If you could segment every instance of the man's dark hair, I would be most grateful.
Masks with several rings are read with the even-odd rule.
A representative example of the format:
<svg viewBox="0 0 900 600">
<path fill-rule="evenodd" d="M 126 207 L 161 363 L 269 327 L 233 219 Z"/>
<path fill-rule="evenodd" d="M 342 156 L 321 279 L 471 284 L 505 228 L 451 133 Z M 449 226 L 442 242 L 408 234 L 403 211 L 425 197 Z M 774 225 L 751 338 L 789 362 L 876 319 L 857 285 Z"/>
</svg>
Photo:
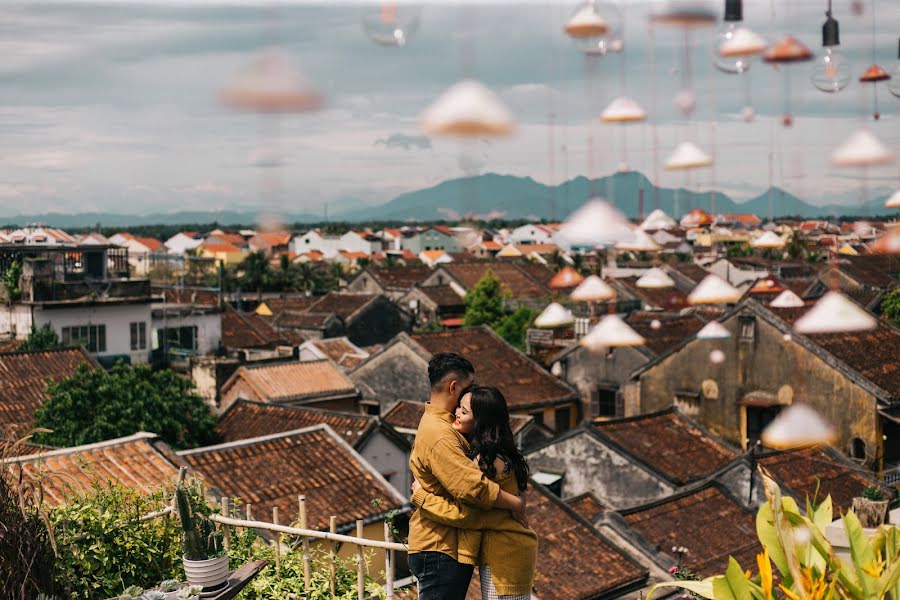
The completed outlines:
<svg viewBox="0 0 900 600">
<path fill-rule="evenodd" d="M 460 355 L 455 353 L 438 353 L 431 358 L 428 365 L 428 373 L 429 379 L 432 389 L 436 388 L 448 375 L 452 374 L 461 380 L 474 373 L 475 369 L 469 361 Z"/>
</svg>

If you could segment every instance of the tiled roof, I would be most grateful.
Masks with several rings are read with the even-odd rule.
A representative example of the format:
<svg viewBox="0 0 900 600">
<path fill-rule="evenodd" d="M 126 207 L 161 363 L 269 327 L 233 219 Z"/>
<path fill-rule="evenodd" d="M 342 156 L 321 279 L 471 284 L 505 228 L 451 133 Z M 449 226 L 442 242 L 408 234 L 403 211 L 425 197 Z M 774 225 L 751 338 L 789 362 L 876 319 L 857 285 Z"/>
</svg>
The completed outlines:
<svg viewBox="0 0 900 600">
<path fill-rule="evenodd" d="M 221 313 L 221 321 L 222 343 L 227 348 L 249 348 L 268 347 L 285 343 L 300 343 L 304 341 L 300 336 L 276 330 L 268 320 L 254 313 L 238 313 L 230 308 Z"/>
<path fill-rule="evenodd" d="M 152 286 L 152 294 L 155 296 L 163 296 L 165 303 L 184 304 L 189 304 L 201 306 L 218 306 L 219 300 L 218 292 L 214 290 L 185 288 L 171 288 Z"/>
<path fill-rule="evenodd" d="M 439 249 L 434 250 L 425 250 L 420 253 L 420 255 L 432 263 L 447 254 L 446 250 Z"/>
<path fill-rule="evenodd" d="M 464 356 L 474 365 L 478 379 L 482 384 L 499 387 L 511 407 L 521 407 L 549 404 L 577 397 L 577 392 L 560 381 L 494 333 L 485 326 L 434 333 L 416 334 L 411 337 L 429 353 L 455 352 Z"/>
<path fill-rule="evenodd" d="M 806 497 L 813 499 L 818 489 L 818 501 L 823 500 L 828 494 L 832 497 L 834 515 L 838 516 L 852 507 L 852 498 L 859 496 L 865 487 L 878 484 L 875 479 L 851 466 L 833 450 L 822 448 L 808 448 L 801 450 L 786 452 L 771 452 L 756 458 L 757 462 L 767 469 L 782 487 L 790 491 L 798 500 L 801 506 L 805 507 Z"/>
<path fill-rule="evenodd" d="M 549 296 L 550 291 L 546 284 L 538 281 L 528 274 L 516 264 L 500 262 L 470 262 L 460 263 L 442 264 L 443 268 L 467 290 L 472 290 L 489 270 L 500 281 L 503 288 L 515 298 L 539 298 Z M 549 273 L 551 278 L 553 273 Z"/>
<path fill-rule="evenodd" d="M 368 273 L 375 279 L 386 289 L 409 289 L 425 280 L 431 272 L 431 269 L 423 265 L 410 265 L 408 266 L 374 267 L 368 269 Z"/>
<path fill-rule="evenodd" d="M 308 329 L 316 329 L 323 328 L 327 325 L 328 321 L 336 316 L 333 312 L 314 312 L 287 310 L 282 310 L 273 316 L 273 323 L 280 327 L 288 327 Z"/>
<path fill-rule="evenodd" d="M 289 243 L 291 239 L 291 234 L 288 232 L 259 232 L 250 241 L 257 246 L 274 246 L 285 245 Z"/>
<path fill-rule="evenodd" d="M 586 493 L 567 499 L 564 502 L 571 508 L 581 516 L 592 523 L 607 509 L 590 491 Z"/>
<path fill-rule="evenodd" d="M 294 296 L 289 298 L 275 298 L 265 299 L 264 303 L 275 316 L 283 310 L 298 311 L 305 311 L 321 298 L 318 296 Z"/>
<path fill-rule="evenodd" d="M 207 242 L 218 243 L 222 243 L 230 245 L 234 245 L 239 247 L 244 246 L 246 242 L 243 236 L 238 233 L 217 233 L 215 234 L 210 234 L 207 238 Z"/>
<path fill-rule="evenodd" d="M 555 271 L 539 263 L 528 260 L 521 260 L 517 261 L 510 261 L 515 267 L 542 286 L 548 287 L 551 280 L 555 275 Z"/>
<path fill-rule="evenodd" d="M 308 309 L 309 312 L 330 313 L 334 313 L 347 323 L 361 309 L 369 303 L 375 300 L 379 296 L 376 294 L 355 294 L 335 292 L 330 292 L 322 297 Z"/>
<path fill-rule="evenodd" d="M 257 366 L 241 366 L 223 387 L 223 394 L 231 381 L 241 378 L 245 381 L 264 399 L 271 402 L 298 400 L 306 398 L 352 393 L 356 390 L 353 382 L 330 360 L 311 361 L 268 364 Z"/>
<path fill-rule="evenodd" d="M 241 248 L 229 243 L 219 243 L 206 241 L 199 248 L 212 254 L 225 253 L 237 253 L 241 252 Z"/>
<path fill-rule="evenodd" d="M 439 307 L 455 307 L 464 306 L 465 300 L 456 293 L 450 285 L 441 285 L 439 286 L 432 286 L 420 288 L 423 293 Z"/>
<path fill-rule="evenodd" d="M 78 366 L 85 364 L 93 369 L 93 364 L 88 354 L 81 348 L 66 348 L 46 351 L 0 353 L 0 438 L 7 437 L 11 439 L 22 435 L 32 428 L 34 411 L 41 406 L 45 397 L 44 391 L 48 381 L 57 381 L 74 375 Z"/>
<path fill-rule="evenodd" d="M 647 340 L 645 347 L 656 355 L 663 354 L 673 349 L 699 331 L 705 324 L 703 320 L 694 314 L 636 312 L 626 317 L 626 322 L 638 333 Z M 653 329 L 653 321 L 659 321 L 659 328 Z"/>
<path fill-rule="evenodd" d="M 535 253 L 542 255 L 551 255 L 555 253 L 560 252 L 560 248 L 554 244 L 521 244 L 515 245 L 515 248 L 525 256 Z"/>
<path fill-rule="evenodd" d="M 610 421 L 594 423 L 599 432 L 632 455 L 675 484 L 681 485 L 704 478 L 726 465 L 737 457 L 734 452 L 682 416 L 674 408 L 662 412 Z"/>
<path fill-rule="evenodd" d="M 687 306 L 687 295 L 676 287 L 664 288 L 641 288 L 636 285 L 637 277 L 626 277 L 612 280 L 613 284 L 623 287 L 632 295 L 640 299 L 643 304 L 652 307 L 658 308 L 664 310 L 679 310 Z"/>
<path fill-rule="evenodd" d="M 324 425 L 193 450 L 183 451 L 178 454 L 211 485 L 224 494 L 237 497 L 253 506 L 254 514 L 271 518 L 273 507 L 277 506 L 284 523 L 296 518 L 298 495 L 306 495 L 308 525 L 314 529 L 328 529 L 330 516 L 336 516 L 339 527 L 354 523 L 358 519 L 376 518 L 384 512 L 403 506 L 405 502 L 396 490 L 328 426 Z M 376 508 L 371 504 L 373 499 L 382 499 L 381 507 Z"/>
<path fill-rule="evenodd" d="M 695 263 L 687 262 L 672 262 L 667 265 L 667 269 L 676 271 L 695 283 L 698 283 L 704 279 L 709 273 L 706 269 Z"/>
<path fill-rule="evenodd" d="M 385 422 L 394 427 L 400 429 L 417 429 L 417 428 L 425 409 L 425 403 L 404 400 L 400 400 L 391 407 L 382 417 Z"/>
<path fill-rule="evenodd" d="M 148 238 L 136 238 L 136 240 L 147 248 L 152 252 L 158 251 L 163 246 L 162 242 L 156 239 L 147 237 Z"/>
<path fill-rule="evenodd" d="M 369 354 L 354 344 L 347 337 L 339 337 L 314 340 L 310 342 L 325 354 L 333 361 L 342 367 L 349 368 L 355 367 L 369 356 Z"/>
<path fill-rule="evenodd" d="M 670 554 L 673 546 L 688 548 L 684 561 L 686 567 L 703 577 L 724 573 L 730 556 L 734 557 L 742 567 L 749 568 L 755 564 L 755 556 L 762 550 L 756 534 L 754 513 L 741 505 L 715 485 L 710 484 L 699 489 L 675 495 L 642 507 L 622 511 L 623 517 L 630 528 L 637 533 L 652 547 L 658 547 L 662 552 Z"/>
<path fill-rule="evenodd" d="M 614 546 L 596 530 L 542 486 L 534 485 L 529 493 L 528 504 L 529 523 L 538 535 L 538 553 L 534 585 L 541 600 L 565 600 L 590 599 L 610 595 L 619 588 L 640 584 L 647 579 L 647 571 Z"/>
<path fill-rule="evenodd" d="M 142 432 L 130 436 L 88 445 L 40 452 L 11 459 L 21 465 L 26 475 L 33 479 L 42 478 L 44 499 L 52 504 L 61 504 L 76 494 L 90 491 L 94 483 L 116 482 L 148 494 L 173 483 L 177 478 L 179 469 L 172 457 L 167 455 L 169 451 L 153 443 L 156 439 L 155 434 Z"/>
<path fill-rule="evenodd" d="M 238 399 L 222 414 L 216 427 L 216 433 L 226 442 L 269 435 L 325 423 L 352 446 L 356 445 L 368 431 L 377 425 L 377 420 L 374 416 L 360 415 L 302 407 L 285 406 Z"/>
<path fill-rule="evenodd" d="M 842 256 L 838 261 L 838 269 L 862 284 L 872 287 L 884 289 L 890 289 L 896 285 L 900 279 L 900 257 L 892 255 L 865 255 L 861 256 Z"/>
</svg>

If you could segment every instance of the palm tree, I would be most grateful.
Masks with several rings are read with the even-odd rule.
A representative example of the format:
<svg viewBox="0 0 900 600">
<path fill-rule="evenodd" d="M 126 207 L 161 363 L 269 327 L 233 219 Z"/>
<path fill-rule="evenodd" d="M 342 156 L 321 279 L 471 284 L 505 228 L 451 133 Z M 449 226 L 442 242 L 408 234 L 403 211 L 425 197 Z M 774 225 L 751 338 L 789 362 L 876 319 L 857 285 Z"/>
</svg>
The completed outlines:
<svg viewBox="0 0 900 600">
<path fill-rule="evenodd" d="M 256 290 L 258 294 L 258 299 L 261 303 L 261 296 L 264 285 L 268 282 L 271 269 L 267 258 L 264 252 L 258 251 L 250 254 L 241 262 L 240 267 L 242 272 L 240 280 L 242 285 L 251 290 Z"/>
</svg>

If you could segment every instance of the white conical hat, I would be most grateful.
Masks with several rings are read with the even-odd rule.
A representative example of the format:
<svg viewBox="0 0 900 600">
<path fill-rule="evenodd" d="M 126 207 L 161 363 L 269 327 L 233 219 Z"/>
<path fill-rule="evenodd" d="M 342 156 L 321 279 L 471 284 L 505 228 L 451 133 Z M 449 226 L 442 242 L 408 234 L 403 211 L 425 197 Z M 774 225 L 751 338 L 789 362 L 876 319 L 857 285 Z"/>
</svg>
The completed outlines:
<svg viewBox="0 0 900 600">
<path fill-rule="evenodd" d="M 566 24 L 564 30 L 570 37 L 577 38 L 582 38 L 602 36 L 607 34 L 609 30 L 609 25 L 605 19 L 598 13 L 592 3 L 589 2 L 579 9 L 569 20 Z"/>
<path fill-rule="evenodd" d="M 242 68 L 222 92 L 222 101 L 233 107 L 264 112 L 285 112 L 314 110 L 321 106 L 322 98 L 299 71 L 293 66 L 288 54 L 280 49 L 270 48 L 260 53 Z"/>
<path fill-rule="evenodd" d="M 876 318 L 840 293 L 831 290 L 823 296 L 819 301 L 794 324 L 794 331 L 805 334 L 816 334 L 861 331 L 874 329 L 877 325 Z"/>
<path fill-rule="evenodd" d="M 707 340 L 714 339 L 726 339 L 731 337 L 731 333 L 717 321 L 709 321 L 696 335 L 697 339 L 703 339 Z"/>
<path fill-rule="evenodd" d="M 890 208 L 900 208 L 900 189 L 887 199 L 885 203 L 885 207 Z"/>
<path fill-rule="evenodd" d="M 742 294 L 739 290 L 735 288 L 714 274 L 710 274 L 703 279 L 691 292 L 688 296 L 688 303 L 692 305 L 705 304 L 712 304 L 736 302 L 741 298 Z"/>
<path fill-rule="evenodd" d="M 497 95 L 479 82 L 471 79 L 466 79 L 455 84 L 436 100 L 422 115 L 422 129 L 431 134 L 465 136 L 497 136 L 508 135 L 514 131 L 515 125 L 512 117 Z"/>
<path fill-rule="evenodd" d="M 683 170 L 703 167 L 711 165 L 713 161 L 711 157 L 694 144 L 690 142 L 681 142 L 675 149 L 666 162 L 664 167 L 668 170 Z"/>
<path fill-rule="evenodd" d="M 815 445 L 832 443 L 836 436 L 833 427 L 817 412 L 807 405 L 799 404 L 793 404 L 782 411 L 762 433 L 762 443 L 770 448 L 783 449 L 800 448 Z"/>
<path fill-rule="evenodd" d="M 634 239 L 635 235 L 630 224 L 623 214 L 603 199 L 597 198 L 592 198 L 567 218 L 560 228 L 555 237 L 558 241 L 570 246 L 583 246 L 594 247 L 602 245 L 607 245 Z"/>
<path fill-rule="evenodd" d="M 770 307 L 779 308 L 799 308 L 805 306 L 804 301 L 795 293 L 788 289 L 780 293 L 769 305 Z"/>
<path fill-rule="evenodd" d="M 755 248 L 781 248 L 785 246 L 785 242 L 783 238 L 773 231 L 767 231 L 766 233 L 751 241 L 750 245 Z"/>
<path fill-rule="evenodd" d="M 639 228 L 634 231 L 634 239 L 617 243 L 614 248 L 621 250 L 636 252 L 657 252 L 663 248 L 648 234 Z"/>
<path fill-rule="evenodd" d="M 859 167 L 891 164 L 895 158 L 893 152 L 885 146 L 868 130 L 861 129 L 855 132 L 840 146 L 832 154 L 832 164 L 836 166 Z"/>
<path fill-rule="evenodd" d="M 606 315 L 598 324 L 593 327 L 589 333 L 580 340 L 581 345 L 593 351 L 599 351 L 610 347 L 639 346 L 645 344 L 646 340 L 625 323 L 618 315 Z"/>
<path fill-rule="evenodd" d="M 572 312 L 556 302 L 553 302 L 547 306 L 535 320 L 534 325 L 540 328 L 554 328 L 572 324 L 575 320 Z"/>
<path fill-rule="evenodd" d="M 732 34 L 731 38 L 722 43 L 719 49 L 719 54 L 723 57 L 738 57 L 754 55 L 759 53 L 766 49 L 767 45 L 766 41 L 760 36 L 751 30 L 745 27 L 738 27 Z"/>
<path fill-rule="evenodd" d="M 606 283 L 602 279 L 595 275 L 591 275 L 584 280 L 569 296 L 572 300 L 591 302 L 609 300 L 615 296 L 615 291 Z"/>
<path fill-rule="evenodd" d="M 676 284 L 663 270 L 657 267 L 655 267 L 648 270 L 636 281 L 635 285 L 640 288 L 651 288 L 655 289 L 672 287 Z"/>
<path fill-rule="evenodd" d="M 628 97 L 623 96 L 613 99 L 601 115 L 601 121 L 606 122 L 634 122 L 646 120 L 647 115 L 643 108 L 635 101 Z"/>
<path fill-rule="evenodd" d="M 659 230 L 672 228 L 678 225 L 676 221 L 660 209 L 654 209 L 644 220 L 641 224 L 639 229 L 646 230 Z"/>
</svg>

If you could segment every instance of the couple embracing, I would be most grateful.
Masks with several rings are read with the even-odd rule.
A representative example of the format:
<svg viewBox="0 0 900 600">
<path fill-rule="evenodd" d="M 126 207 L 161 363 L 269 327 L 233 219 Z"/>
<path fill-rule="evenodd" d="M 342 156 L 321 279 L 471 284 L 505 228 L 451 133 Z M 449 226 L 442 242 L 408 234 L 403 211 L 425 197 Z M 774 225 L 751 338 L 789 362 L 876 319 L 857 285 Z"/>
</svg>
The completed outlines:
<svg viewBox="0 0 900 600">
<path fill-rule="evenodd" d="M 476 386 L 474 367 L 459 354 L 443 353 L 434 356 L 427 367 L 432 394 L 419 425 L 409 465 L 414 477 L 409 538 L 409 567 L 417 582 L 420 600 L 464 600 L 475 566 L 479 567 L 482 599 L 530 600 L 537 549 L 537 536 L 527 525 L 525 496 L 528 474 L 526 461 L 514 443 L 506 400 L 497 388 Z"/>
</svg>

